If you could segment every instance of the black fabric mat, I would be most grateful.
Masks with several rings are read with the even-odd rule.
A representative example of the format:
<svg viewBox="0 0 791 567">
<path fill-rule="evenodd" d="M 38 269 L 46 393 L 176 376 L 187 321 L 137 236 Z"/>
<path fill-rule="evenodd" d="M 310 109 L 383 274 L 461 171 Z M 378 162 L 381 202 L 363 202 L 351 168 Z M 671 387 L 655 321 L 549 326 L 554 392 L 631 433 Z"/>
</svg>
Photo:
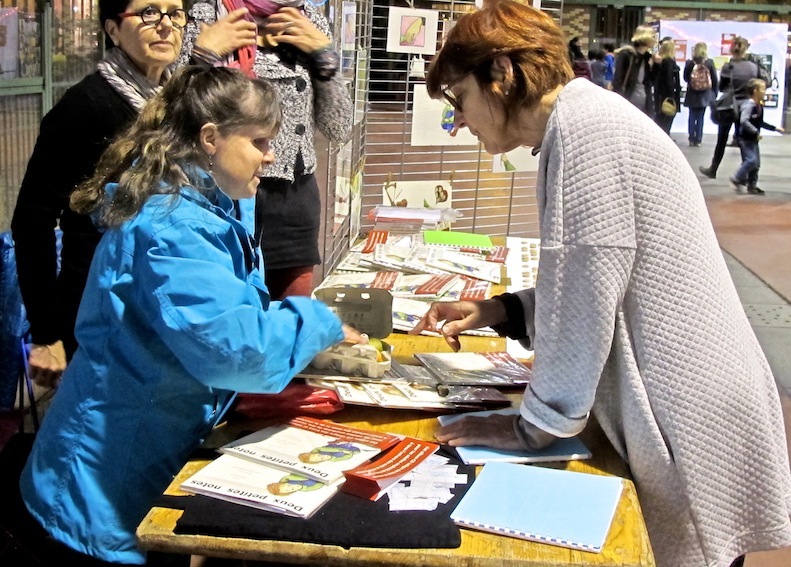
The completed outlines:
<svg viewBox="0 0 791 567">
<path fill-rule="evenodd" d="M 184 497 L 161 497 L 156 506 L 184 509 L 184 513 L 177 523 L 175 533 L 290 541 L 337 545 L 346 548 L 357 547 L 406 548 L 455 548 L 461 545 L 460 531 L 449 516 L 474 479 L 475 467 L 454 462 L 458 467 L 458 473 L 467 475 L 467 484 L 454 486 L 452 500 L 433 511 L 415 511 L 389 512 L 387 495 L 374 502 L 341 492 L 334 496 L 309 519 L 294 518 L 199 495 Z"/>
</svg>

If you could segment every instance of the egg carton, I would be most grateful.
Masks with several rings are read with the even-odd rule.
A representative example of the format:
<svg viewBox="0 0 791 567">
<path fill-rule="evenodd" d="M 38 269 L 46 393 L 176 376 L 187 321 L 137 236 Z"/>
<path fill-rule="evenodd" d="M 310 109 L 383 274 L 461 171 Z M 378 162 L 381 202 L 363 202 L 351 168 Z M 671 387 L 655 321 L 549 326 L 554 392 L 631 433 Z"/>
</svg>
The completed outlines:
<svg viewBox="0 0 791 567">
<path fill-rule="evenodd" d="M 383 343 L 385 347 L 381 352 L 369 344 L 357 344 L 353 345 L 345 344 L 336 345 L 317 354 L 310 364 L 314 368 L 321 370 L 328 370 L 349 376 L 362 376 L 368 378 L 379 378 L 391 368 L 392 358 L 390 345 Z"/>
</svg>

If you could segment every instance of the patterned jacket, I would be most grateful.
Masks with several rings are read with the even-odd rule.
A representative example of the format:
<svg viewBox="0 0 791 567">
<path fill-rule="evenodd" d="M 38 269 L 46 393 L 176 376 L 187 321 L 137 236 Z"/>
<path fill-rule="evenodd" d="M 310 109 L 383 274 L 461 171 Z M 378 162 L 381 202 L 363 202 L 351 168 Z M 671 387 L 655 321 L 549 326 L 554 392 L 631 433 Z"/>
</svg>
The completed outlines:
<svg viewBox="0 0 791 567">
<path fill-rule="evenodd" d="M 271 146 L 277 160 L 265 170 L 264 176 L 294 181 L 295 175 L 294 171 L 297 155 L 301 152 L 305 168 L 303 174 L 314 173 L 316 163 L 314 136 L 316 127 L 328 140 L 341 144 L 349 140 L 352 128 L 353 110 L 351 98 L 339 74 L 328 81 L 312 80 L 308 69 L 299 58 L 292 67 L 283 63 L 277 53 L 271 50 L 259 48 L 256 52 L 254 69 L 258 77 L 269 80 L 277 90 L 283 111 L 283 121 L 279 132 Z M 199 2 L 194 4 L 190 12 L 194 19 L 185 29 L 182 50 L 176 65 L 186 65 L 202 24 L 213 24 L 217 19 L 217 12 L 215 3 Z M 306 2 L 304 6 L 305 14 L 316 27 L 331 38 L 329 23 L 312 3 Z"/>
</svg>

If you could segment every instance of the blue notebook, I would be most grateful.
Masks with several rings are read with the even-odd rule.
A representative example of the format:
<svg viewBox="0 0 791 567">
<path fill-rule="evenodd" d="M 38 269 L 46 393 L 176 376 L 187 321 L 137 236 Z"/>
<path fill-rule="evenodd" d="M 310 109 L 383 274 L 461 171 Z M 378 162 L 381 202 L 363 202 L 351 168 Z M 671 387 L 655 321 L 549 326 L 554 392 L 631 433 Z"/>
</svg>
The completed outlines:
<svg viewBox="0 0 791 567">
<path fill-rule="evenodd" d="M 451 519 L 460 526 L 533 541 L 591 552 L 601 552 L 622 492 L 622 481 L 620 477 L 606 476 L 502 462 L 491 462 L 486 464 L 451 515 Z"/>
<path fill-rule="evenodd" d="M 591 458 L 591 453 L 582 441 L 577 437 L 557 439 L 550 447 L 535 451 L 522 450 L 514 451 L 494 449 L 483 446 L 470 446 L 454 447 L 460 458 L 465 464 L 478 465 L 493 461 L 520 463 L 534 463 L 560 461 L 581 460 Z M 461 414 L 444 415 L 438 416 L 439 423 L 444 426 L 466 416 L 484 416 L 492 414 L 518 414 L 518 409 L 508 407 L 508 409 L 472 412 Z"/>
</svg>

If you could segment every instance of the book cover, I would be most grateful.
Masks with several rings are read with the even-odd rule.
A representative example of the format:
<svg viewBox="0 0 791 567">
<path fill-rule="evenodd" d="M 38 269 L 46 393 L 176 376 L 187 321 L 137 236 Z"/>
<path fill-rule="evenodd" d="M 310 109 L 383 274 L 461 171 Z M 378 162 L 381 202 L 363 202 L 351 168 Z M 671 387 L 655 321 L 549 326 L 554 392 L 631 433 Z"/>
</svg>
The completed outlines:
<svg viewBox="0 0 791 567">
<path fill-rule="evenodd" d="M 265 428 L 221 447 L 220 452 L 248 459 L 254 462 L 297 473 L 325 483 L 332 483 L 343 477 L 343 471 L 353 468 L 370 459 L 399 441 L 397 436 L 360 429 L 310 417 L 300 416 L 282 424 Z"/>
<path fill-rule="evenodd" d="M 393 485 L 410 472 L 437 450 L 439 446 L 435 443 L 407 437 L 386 452 L 379 458 L 372 462 L 366 463 L 344 473 L 346 480 L 341 487 L 341 491 L 372 500 L 377 500 Z"/>
<path fill-rule="evenodd" d="M 455 273 L 497 284 L 501 282 L 501 273 L 503 264 L 476 258 L 470 255 L 450 250 L 445 250 L 441 248 L 437 248 L 429 251 L 424 260 L 426 265 L 434 268 L 443 270 L 447 272 Z"/>
<path fill-rule="evenodd" d="M 420 399 L 416 396 L 408 397 L 402 389 L 406 386 L 397 383 L 387 384 L 363 383 L 362 386 L 373 400 L 381 407 L 397 409 L 411 409 L 440 410 L 451 411 L 456 408 L 455 404 L 440 400 L 435 388 L 434 393 L 428 392 L 430 399 Z"/>
<path fill-rule="evenodd" d="M 463 232 L 459 231 L 426 230 L 422 233 L 424 243 L 434 245 L 442 245 L 480 249 L 484 248 L 489 249 L 493 247 L 493 243 L 488 235 Z"/>
<path fill-rule="evenodd" d="M 503 450 L 474 445 L 453 447 L 465 464 L 480 465 L 492 461 L 519 463 L 535 463 L 560 461 L 583 460 L 592 457 L 591 453 L 582 441 L 576 437 L 557 439 L 551 446 L 535 451 L 523 450 L 517 451 Z M 493 414 L 502 414 L 519 415 L 519 410 L 514 408 L 472 412 L 462 414 L 444 415 L 438 416 L 438 420 L 443 427 L 457 420 L 467 416 L 481 417 Z"/>
<path fill-rule="evenodd" d="M 343 273 L 327 275 L 317 288 L 349 287 L 365 289 L 366 288 L 373 288 L 391 290 L 394 286 L 400 277 L 400 273 L 396 271 L 373 271 L 369 272 Z"/>
<path fill-rule="evenodd" d="M 392 305 L 392 326 L 394 330 L 402 331 L 406 332 L 411 331 L 430 308 L 430 302 L 424 300 L 394 295 Z M 485 336 L 498 337 L 497 333 L 489 327 L 485 327 L 480 329 L 465 330 L 462 334 L 467 335 Z M 430 336 L 441 336 L 436 331 L 424 330 L 419 334 Z M 437 298 L 438 301 L 444 301 L 445 297 Z"/>
<path fill-rule="evenodd" d="M 503 462 L 488 462 L 450 516 L 460 526 L 533 541 L 591 552 L 601 552 L 622 492 L 622 481 L 620 477 L 606 476 Z"/>
<path fill-rule="evenodd" d="M 491 294 L 491 283 L 484 280 L 479 280 L 471 277 L 461 276 L 464 284 L 459 293 L 458 300 L 482 300 L 490 298 Z"/>
<path fill-rule="evenodd" d="M 410 268 L 404 263 L 411 252 L 412 248 L 407 246 L 403 246 L 383 244 L 377 244 L 369 260 L 371 264 L 379 268 L 384 268 L 390 270 L 394 270 L 411 272 Z"/>
<path fill-rule="evenodd" d="M 395 296 L 425 300 L 434 300 L 444 295 L 459 281 L 460 277 L 453 274 L 440 275 L 432 274 L 402 274 L 390 291 Z"/>
<path fill-rule="evenodd" d="M 527 384 L 532 376 L 530 369 L 506 352 L 487 352 L 483 353 L 465 352 L 454 352 L 450 353 L 418 353 L 413 355 L 436 376 L 440 383 L 451 385 L 473 385 L 510 386 Z"/>
<path fill-rule="evenodd" d="M 180 485 L 182 490 L 243 505 L 301 518 L 309 518 L 336 493 L 342 481 L 331 484 L 326 484 L 306 476 L 264 465 L 231 455 L 220 455 L 219 457 L 190 477 Z"/>
</svg>

